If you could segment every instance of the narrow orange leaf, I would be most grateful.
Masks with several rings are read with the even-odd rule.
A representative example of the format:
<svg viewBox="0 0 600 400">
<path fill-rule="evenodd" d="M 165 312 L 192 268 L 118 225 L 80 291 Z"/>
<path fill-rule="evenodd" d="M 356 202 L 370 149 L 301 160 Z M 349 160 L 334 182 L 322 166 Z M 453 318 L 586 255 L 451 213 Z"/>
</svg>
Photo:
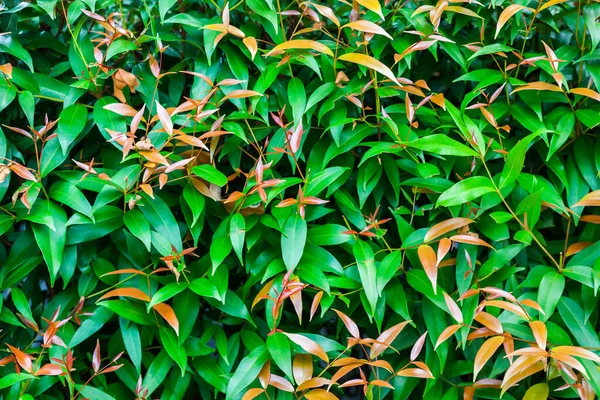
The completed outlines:
<svg viewBox="0 0 600 400">
<path fill-rule="evenodd" d="M 317 51 L 324 54 L 328 55 L 332 57 L 334 56 L 333 52 L 325 45 L 319 42 L 311 40 L 299 39 L 287 41 L 276 46 L 264 56 L 270 56 L 281 52 L 286 50 L 295 49 L 305 49 Z"/>
<path fill-rule="evenodd" d="M 460 309 L 456 303 L 446 292 L 443 293 L 446 304 L 452 316 L 457 322 L 462 324 L 463 322 L 463 317 L 462 313 Z"/>
<path fill-rule="evenodd" d="M 461 328 L 461 324 L 457 324 L 455 325 L 451 325 L 444 329 L 440 335 L 436 343 L 435 348 L 435 349 L 453 335 Z"/>
<path fill-rule="evenodd" d="M 390 35 L 380 26 L 370 21 L 366 20 L 360 20 L 351 22 L 341 27 L 347 27 L 361 32 L 377 34 L 385 36 L 389 38 L 389 39 L 393 39 L 391 35 Z"/>
<path fill-rule="evenodd" d="M 162 125 L 164 130 L 171 136 L 173 133 L 173 124 L 170 116 L 164 107 L 157 101 L 156 100 L 157 114 Z"/>
<path fill-rule="evenodd" d="M 545 324 L 541 321 L 530 321 L 529 324 L 537 344 L 540 349 L 545 349 L 547 341 L 547 329 Z"/>
<path fill-rule="evenodd" d="M 316 356 L 320 358 L 324 361 L 328 363 L 329 359 L 326 353 L 320 345 L 316 342 L 304 336 L 297 334 L 281 332 L 285 335 L 293 342 L 300 346 L 307 352 Z"/>
<path fill-rule="evenodd" d="M 508 370 L 505 376 L 501 388 L 501 396 L 511 387 L 520 381 L 538 372 L 542 371 L 545 367 L 544 363 L 540 361 L 540 358 L 536 357 L 521 357 L 519 360 L 515 361 L 511 367 L 509 367 L 509 371 L 521 358 L 526 358 L 518 371 L 509 374 Z"/>
<path fill-rule="evenodd" d="M 377 379 L 370 382 L 369 381 L 369 385 L 377 386 L 381 387 L 385 387 L 390 389 L 394 389 L 394 387 L 386 381 L 385 381 Z"/>
<path fill-rule="evenodd" d="M 600 215 L 585 215 L 580 218 L 580 221 L 596 224 L 600 224 Z"/>
<path fill-rule="evenodd" d="M 304 394 L 304 397 L 308 400 L 338 400 L 338 397 L 326 390 L 322 389 L 314 389 L 316 390 L 311 390 L 311 391 Z"/>
<path fill-rule="evenodd" d="M 376 343 L 371 347 L 370 354 L 370 358 L 372 359 L 376 357 L 382 353 L 388 348 L 398 335 L 410 321 L 405 321 L 396 325 L 395 325 L 383 332 L 381 334 L 376 340 Z"/>
<path fill-rule="evenodd" d="M 600 206 L 600 190 L 596 190 L 584 196 L 580 201 L 576 203 L 573 207 L 582 206 Z"/>
<path fill-rule="evenodd" d="M 114 271 L 108 272 L 102 275 L 102 277 L 108 275 L 128 274 L 134 274 L 145 275 L 145 273 L 141 271 L 136 269 L 131 268 L 129 269 L 116 270 Z"/>
<path fill-rule="evenodd" d="M 163 303 L 158 303 L 153 306 L 153 309 L 159 313 L 165 320 L 175 331 L 178 336 L 179 333 L 179 323 L 174 311 L 170 305 Z"/>
<path fill-rule="evenodd" d="M 480 348 L 477 353 L 475 358 L 474 365 L 473 381 L 475 382 L 478 374 L 488 361 L 502 344 L 503 344 L 504 340 L 504 336 L 495 336 L 485 341 Z"/>
<path fill-rule="evenodd" d="M 366 67 L 374 70 L 380 73 L 388 78 L 398 85 L 398 86 L 402 86 L 397 79 L 391 70 L 385 65 L 376 59 L 372 57 L 365 54 L 359 53 L 350 53 L 342 55 L 337 60 L 352 62 Z"/>
<path fill-rule="evenodd" d="M 312 319 L 317 310 L 324 293 L 323 291 L 319 291 L 315 296 L 311 305 L 309 320 L 310 321 L 312 321 Z"/>
<path fill-rule="evenodd" d="M 111 103 L 113 104 L 108 104 L 103 107 L 105 109 L 113 112 L 123 116 L 127 116 L 132 117 L 136 115 L 137 111 L 132 107 L 127 104 L 119 103 Z"/>
<path fill-rule="evenodd" d="M 539 8 L 538 12 L 540 12 L 548 8 L 565 2 L 570 0 L 549 0 Z"/>
<path fill-rule="evenodd" d="M 297 387 L 297 391 L 303 391 L 308 389 L 312 389 L 320 387 L 326 385 L 330 383 L 329 379 L 319 377 L 315 377 L 307 380 L 302 383 Z"/>
<path fill-rule="evenodd" d="M 18 364 L 27 372 L 32 373 L 33 366 L 31 361 L 32 357 L 19 349 L 10 345 L 11 344 L 5 344 L 12 353 L 16 359 Z"/>
<path fill-rule="evenodd" d="M 488 247 L 495 250 L 491 245 L 481 239 L 475 237 L 470 235 L 463 234 L 459 235 L 455 235 L 448 238 L 452 241 L 462 243 L 475 245 Z"/>
<path fill-rule="evenodd" d="M 169 166 L 168 160 L 163 156 L 156 150 L 151 150 L 153 151 L 139 151 L 140 156 L 141 155 L 149 161 L 157 164 L 161 164 L 167 166 Z"/>
<path fill-rule="evenodd" d="M 269 384 L 270 385 L 280 390 L 287 392 L 294 392 L 294 388 L 290 382 L 286 379 L 283 377 L 276 375 L 272 374 L 270 377 Z"/>
<path fill-rule="evenodd" d="M 358 327 L 354 321 L 346 315 L 343 313 L 335 309 L 332 310 L 337 313 L 337 314 L 344 324 L 352 336 L 357 339 L 360 339 L 360 333 Z"/>
<path fill-rule="evenodd" d="M 530 9 L 522 5 L 516 4 L 511 4 L 503 10 L 499 17 L 496 29 L 495 38 L 497 37 L 499 33 L 502 28 L 514 14 L 525 9 Z"/>
<path fill-rule="evenodd" d="M 600 94 L 590 89 L 584 88 L 574 88 L 570 90 L 570 93 L 587 97 L 591 98 L 597 101 L 600 101 Z"/>
<path fill-rule="evenodd" d="M 251 53 L 251 59 L 253 60 L 257 52 L 258 48 L 257 42 L 255 38 L 253 37 L 247 37 L 243 39 L 243 43 Z"/>
<path fill-rule="evenodd" d="M 508 302 L 499 300 L 493 300 L 487 301 L 482 302 L 482 306 L 489 306 L 501 308 L 505 310 L 509 311 L 527 320 L 529 319 L 528 315 L 518 306 Z"/>
<path fill-rule="evenodd" d="M 503 333 L 502 323 L 495 317 L 487 312 L 481 311 L 474 318 L 474 320 L 480 323 L 489 329 L 495 332 L 499 333 Z"/>
<path fill-rule="evenodd" d="M 251 388 L 243 395 L 242 400 L 252 400 L 262 394 L 265 390 L 261 388 Z"/>
<path fill-rule="evenodd" d="M 29 169 L 22 165 L 15 163 L 11 163 L 9 167 L 11 171 L 12 171 L 20 177 L 26 180 L 32 181 L 36 181 L 36 180 L 35 176 L 31 173 Z"/>
<path fill-rule="evenodd" d="M 135 288 L 118 288 L 120 289 L 115 289 L 108 292 L 98 299 L 98 301 L 113 297 L 128 297 L 148 302 L 152 299 L 145 293 L 139 289 Z"/>
<path fill-rule="evenodd" d="M 426 234 L 424 238 L 424 242 L 428 242 L 451 231 L 461 228 L 475 221 L 466 218 L 452 218 L 445 221 L 439 223 L 430 228 Z"/>
<path fill-rule="evenodd" d="M 437 265 L 437 260 L 436 255 L 432 247 L 428 245 L 422 245 L 418 247 L 418 254 L 419 258 L 428 277 L 432 284 L 433 288 L 434 294 L 437 293 L 437 272 L 438 274 L 436 263 Z"/>
<path fill-rule="evenodd" d="M 589 246 L 594 244 L 594 242 L 580 242 L 572 244 L 567 248 L 566 254 L 565 252 L 565 257 L 568 257 L 574 255 L 578 253 Z"/>
<path fill-rule="evenodd" d="M 433 375 L 431 373 L 419 368 L 406 368 L 396 373 L 397 376 L 410 377 L 426 379 L 433 379 Z"/>
<path fill-rule="evenodd" d="M 57 376 L 63 374 L 63 369 L 60 365 L 56 364 L 52 364 L 50 363 L 44 365 L 37 370 L 34 375 L 39 376 Z"/>
<path fill-rule="evenodd" d="M 519 86 L 514 89 L 510 94 L 525 90 L 536 90 L 545 91 L 562 92 L 562 90 L 559 86 L 545 82 L 535 82 Z"/>
<path fill-rule="evenodd" d="M 255 297 L 251 306 L 251 312 L 253 309 L 259 302 L 267 297 L 269 293 L 274 282 L 274 279 L 265 284 L 263 287 Z"/>
<path fill-rule="evenodd" d="M 316 9 L 320 14 L 324 16 L 330 20 L 338 27 L 340 26 L 340 22 L 335 13 L 331 8 L 326 6 L 314 3 L 311 3 Z"/>
<path fill-rule="evenodd" d="M 232 99 L 238 99 L 252 97 L 259 96 L 263 96 L 263 94 L 256 91 L 250 90 L 244 90 L 240 89 L 238 90 L 234 90 L 229 93 L 221 99 L 220 103 L 224 102 L 225 100 Z"/>
<path fill-rule="evenodd" d="M 572 346 L 560 346 L 552 348 L 552 353 L 561 353 L 586 359 L 588 359 L 600 364 L 600 357 L 594 353 L 589 350 L 580 347 Z"/>
</svg>

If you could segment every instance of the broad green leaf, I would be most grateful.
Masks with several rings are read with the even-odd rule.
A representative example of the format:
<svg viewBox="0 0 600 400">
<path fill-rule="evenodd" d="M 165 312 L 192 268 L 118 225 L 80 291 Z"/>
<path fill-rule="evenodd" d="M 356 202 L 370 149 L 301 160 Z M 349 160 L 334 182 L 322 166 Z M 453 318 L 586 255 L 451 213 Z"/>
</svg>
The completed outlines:
<svg viewBox="0 0 600 400">
<path fill-rule="evenodd" d="M 63 259 L 64 250 L 66 242 L 67 230 L 66 225 L 67 219 L 65 211 L 53 202 L 47 201 L 43 207 L 45 212 L 52 217 L 55 230 L 51 230 L 49 226 L 38 224 L 33 224 L 32 227 L 36 241 L 41 251 L 49 271 L 50 277 L 50 284 L 53 287 Z"/>
<path fill-rule="evenodd" d="M 139 239 L 145 246 L 148 251 L 152 250 L 151 249 L 151 235 L 150 224 L 147 219 L 142 212 L 136 209 L 134 209 L 129 211 L 123 215 L 123 221 L 125 225 L 133 235 Z"/>
<path fill-rule="evenodd" d="M 182 378 L 186 372 L 187 366 L 187 355 L 185 350 L 183 347 L 179 346 L 177 337 L 174 331 L 168 327 L 162 326 L 159 330 L 160 338 L 163 345 L 166 351 L 171 358 L 177 363 L 181 370 Z"/>
<path fill-rule="evenodd" d="M 404 142 L 402 145 L 439 155 L 460 156 L 470 156 L 477 157 L 478 155 L 475 151 L 461 143 L 442 134 L 434 134 L 432 135 L 428 135 L 411 142 Z"/>
<path fill-rule="evenodd" d="M 56 131 L 63 154 L 66 154 L 69 147 L 77 138 L 84 128 L 87 122 L 88 113 L 85 107 L 79 104 L 73 104 L 62 111 L 59 116 L 60 119 L 58 123 Z"/>
<path fill-rule="evenodd" d="M 242 265 L 244 264 L 243 259 L 243 248 L 246 231 L 244 218 L 241 214 L 237 213 L 232 215 L 230 223 L 230 237 L 232 244 L 232 246 Z"/>
<path fill-rule="evenodd" d="M 196 175 L 205 180 L 216 185 L 221 187 L 227 184 L 227 177 L 223 173 L 219 171 L 213 166 L 209 164 L 204 164 L 199 166 L 193 167 L 192 170 Z"/>
<path fill-rule="evenodd" d="M 375 312 L 378 297 L 380 293 L 377 287 L 377 270 L 375 265 L 374 254 L 373 250 L 369 244 L 361 240 L 357 240 L 352 247 L 353 252 L 358 268 L 360 279 L 365 291 L 366 296 L 371 307 L 369 313 L 372 317 Z"/>
<path fill-rule="evenodd" d="M 523 168 L 526 153 L 529 146 L 533 139 L 534 139 L 541 134 L 541 130 L 537 130 L 537 131 L 527 136 L 518 142 L 510 151 L 507 156 L 506 163 L 500 177 L 499 189 L 501 189 L 514 183 L 519 176 Z"/>
<path fill-rule="evenodd" d="M 269 352 L 265 346 L 261 346 L 252 350 L 247 356 L 242 359 L 231 378 L 227 387 L 226 399 L 233 399 L 246 388 L 255 380 L 264 364 L 268 359 Z"/>
<path fill-rule="evenodd" d="M 543 277 L 539 287 L 539 288 L 537 301 L 545 312 L 539 316 L 542 321 L 547 321 L 553 314 L 556 306 L 562 296 L 565 285 L 565 280 L 564 276 L 554 271 L 548 273 Z"/>
<path fill-rule="evenodd" d="M 469 202 L 478 198 L 487 193 L 493 192 L 496 190 L 491 180 L 485 177 L 476 176 L 467 178 L 457 183 L 440 195 L 436 204 L 436 207 L 444 206 L 445 207 L 449 207 Z"/>
<path fill-rule="evenodd" d="M 5 35 L 0 35 L 0 52 L 7 53 L 20 59 L 27 65 L 32 72 L 34 72 L 33 61 L 31 55 L 25 50 L 21 44 L 18 39 L 13 38 L 13 36 L 9 34 Z"/>
<path fill-rule="evenodd" d="M 277 332 L 267 337 L 266 341 L 268 350 L 271 358 L 275 363 L 286 375 L 291 380 L 293 379 L 292 364 L 292 359 L 290 343 L 288 338 L 280 332 Z"/>
<path fill-rule="evenodd" d="M 293 271 L 296 267 L 302 257 L 307 237 L 307 225 L 305 220 L 298 214 L 294 214 L 284 223 L 281 239 L 281 249 L 284 262 L 288 271 Z"/>
</svg>

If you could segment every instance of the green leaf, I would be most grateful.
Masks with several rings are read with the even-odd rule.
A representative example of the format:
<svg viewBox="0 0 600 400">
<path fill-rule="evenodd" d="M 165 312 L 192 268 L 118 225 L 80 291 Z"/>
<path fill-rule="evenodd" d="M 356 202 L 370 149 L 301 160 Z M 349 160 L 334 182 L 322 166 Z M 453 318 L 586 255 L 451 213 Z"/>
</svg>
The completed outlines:
<svg viewBox="0 0 600 400">
<path fill-rule="evenodd" d="M 130 322 L 123 318 L 120 318 L 120 330 L 127 354 L 130 359 L 135 367 L 138 373 L 141 372 L 142 354 L 142 350 L 141 341 L 140 337 L 139 330 L 136 324 Z"/>
<path fill-rule="evenodd" d="M 133 235 L 139 239 L 145 246 L 148 251 L 150 251 L 152 242 L 151 237 L 150 223 L 149 223 L 147 218 L 137 209 L 134 209 L 129 211 L 123 215 L 123 221 L 125 225 Z"/>
<path fill-rule="evenodd" d="M 279 332 L 275 332 L 275 333 L 267 337 L 266 344 L 267 342 L 267 348 L 270 354 L 271 358 L 275 363 L 286 375 L 292 382 L 293 380 L 292 363 L 291 348 L 289 340 L 285 335 Z"/>
<path fill-rule="evenodd" d="M 209 164 L 205 164 L 193 167 L 192 169 L 193 173 L 209 182 L 221 187 L 227 184 L 227 177 L 223 173 L 219 171 L 213 166 Z"/>
<path fill-rule="evenodd" d="M 0 389 L 4 389 L 12 386 L 24 380 L 34 379 L 38 378 L 25 372 L 20 373 L 11 373 L 4 376 L 0 379 Z"/>
<path fill-rule="evenodd" d="M 537 131 L 527 136 L 518 142 L 510 151 L 507 156 L 506 163 L 501 174 L 500 179 L 499 188 L 501 189 L 514 183 L 519 176 L 523 168 L 526 153 L 529 146 L 533 139 L 540 135 L 542 131 L 538 129 Z"/>
<path fill-rule="evenodd" d="M 111 43 L 107 50 L 105 54 L 105 60 L 109 60 L 115 56 L 115 55 L 130 51 L 137 50 L 138 46 L 134 42 L 124 39 L 117 39 Z"/>
<path fill-rule="evenodd" d="M 155 304 L 163 303 L 179 293 L 187 289 L 188 285 L 185 283 L 172 282 L 164 286 L 157 291 L 152 297 L 150 302 L 148 303 L 147 308 L 148 312 Z"/>
<path fill-rule="evenodd" d="M 31 321 L 35 321 L 33 317 L 29 303 L 24 293 L 19 288 L 13 287 L 11 290 L 11 297 L 14 305 L 18 312 Z"/>
<path fill-rule="evenodd" d="M 204 209 L 205 205 L 205 200 L 204 196 L 199 193 L 192 184 L 187 184 L 184 188 L 183 192 L 183 196 L 187 204 L 190 208 L 192 212 L 193 217 L 192 224 L 189 228 L 193 228 L 196 224 Z"/>
<path fill-rule="evenodd" d="M 159 0 L 158 4 L 159 6 L 159 11 L 161 22 L 164 23 L 164 19 L 167 13 L 177 2 L 177 0 Z"/>
<path fill-rule="evenodd" d="M 181 370 L 182 377 L 184 376 L 187 368 L 187 353 L 183 347 L 179 346 L 177 337 L 175 333 L 172 329 L 162 326 L 159 330 L 160 339 L 166 351 L 173 361 L 177 363 Z"/>
<path fill-rule="evenodd" d="M 241 214 L 237 213 L 231 216 L 230 227 L 230 237 L 232 244 L 234 250 L 239 259 L 241 264 L 244 265 L 243 258 L 243 248 L 246 231 L 244 218 Z"/>
<path fill-rule="evenodd" d="M 470 156 L 477 157 L 478 155 L 474 150 L 443 134 L 434 134 L 432 135 L 428 135 L 411 142 L 405 142 L 401 145 L 433 153 L 438 155 L 461 156 Z"/>
<path fill-rule="evenodd" d="M 155 357 L 143 378 L 142 385 L 148 392 L 148 396 L 158 389 L 168 374 L 172 367 L 172 361 L 166 349 L 162 349 L 159 354 Z M 165 327 L 164 329 L 168 331 Z"/>
<path fill-rule="evenodd" d="M 36 241 L 41 251 L 48 268 L 50 276 L 50 283 L 53 288 L 55 280 L 61 266 L 66 242 L 67 231 L 66 226 L 67 219 L 65 211 L 54 203 L 48 201 L 45 202 L 44 211 L 52 217 L 53 223 L 55 229 L 51 230 L 49 226 L 37 224 L 32 224 L 32 228 L 35 236 Z"/>
<path fill-rule="evenodd" d="M 373 250 L 369 244 L 361 240 L 357 240 L 352 247 L 353 253 L 357 263 L 360 279 L 362 284 L 371 309 L 369 314 L 374 317 L 378 297 L 380 293 L 377 287 L 377 271 L 375 265 L 374 254 Z"/>
<path fill-rule="evenodd" d="M 240 363 L 231 378 L 227 386 L 226 399 L 231 399 L 235 398 L 247 387 L 255 380 L 264 364 L 268 359 L 268 352 L 266 346 L 261 346 L 252 350 Z"/>
<path fill-rule="evenodd" d="M 40 166 L 40 174 L 42 178 L 47 176 L 51 172 L 63 163 L 66 159 L 66 155 L 61 149 L 60 143 L 58 139 L 54 138 L 47 141 L 42 152 Z"/>
<path fill-rule="evenodd" d="M 478 198 L 487 193 L 495 192 L 494 186 L 491 180 L 485 177 L 476 176 L 467 178 L 457 183 L 440 195 L 436 204 L 436 207 L 444 206 L 445 207 L 449 207 L 469 202 Z"/>
<path fill-rule="evenodd" d="M 345 243 L 351 240 L 353 236 L 343 233 L 349 230 L 347 228 L 341 225 L 333 224 L 325 224 L 314 227 L 308 230 L 308 240 L 312 243 L 319 246 L 331 246 Z"/>
<path fill-rule="evenodd" d="M 87 122 L 88 111 L 83 105 L 78 104 L 74 104 L 65 108 L 59 115 L 59 120 L 56 132 L 64 155 L 67 153 L 68 148 L 83 130 Z"/>
<path fill-rule="evenodd" d="M 50 197 L 59 202 L 64 204 L 88 217 L 93 223 L 95 220 L 91 205 L 83 193 L 72 183 L 64 181 L 58 181 L 53 184 L 50 190 Z"/>
<path fill-rule="evenodd" d="M 24 113 L 25 114 L 30 126 L 34 126 L 35 105 L 35 101 L 34 97 L 32 93 L 28 91 L 22 91 L 18 96 L 18 100 Z"/>
<path fill-rule="evenodd" d="M 114 314 L 112 311 L 107 308 L 101 307 L 97 307 L 91 316 L 85 319 L 76 331 L 68 344 L 71 349 L 90 337 L 104 326 Z"/>
<path fill-rule="evenodd" d="M 300 215 L 294 214 L 285 222 L 281 239 L 281 249 L 284 262 L 288 271 L 293 271 L 296 267 L 302 257 L 307 237 L 307 225 Z"/>
<path fill-rule="evenodd" d="M 145 194 L 141 196 L 144 198 L 144 206 L 139 208 L 148 220 L 153 228 L 167 239 L 174 247 L 179 254 L 183 251 L 181 236 L 177 222 L 171 211 L 167 205 L 159 196 L 155 195 L 155 199 L 152 199 Z"/>
<path fill-rule="evenodd" d="M 562 296 L 565 285 L 565 280 L 564 276 L 554 271 L 545 274 L 540 284 L 539 288 L 537 301 L 545 313 L 540 315 L 540 319 L 545 322 L 553 315 L 556 306 Z"/>
<path fill-rule="evenodd" d="M 306 105 L 306 94 L 303 82 L 298 78 L 294 78 L 289 81 L 288 86 L 288 92 L 289 104 L 291 105 L 294 125 L 296 128 L 300 122 L 305 111 Z"/>
<path fill-rule="evenodd" d="M 33 61 L 29 53 L 25 50 L 19 41 L 14 39 L 11 35 L 0 35 L 0 52 L 8 53 L 22 60 L 29 68 L 34 73 Z"/>
</svg>

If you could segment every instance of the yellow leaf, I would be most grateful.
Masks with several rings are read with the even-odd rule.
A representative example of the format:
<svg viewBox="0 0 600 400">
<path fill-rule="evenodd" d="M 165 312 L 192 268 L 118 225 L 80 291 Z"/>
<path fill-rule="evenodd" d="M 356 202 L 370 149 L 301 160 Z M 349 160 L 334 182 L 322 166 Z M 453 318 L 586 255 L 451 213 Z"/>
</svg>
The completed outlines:
<svg viewBox="0 0 600 400">
<path fill-rule="evenodd" d="M 334 56 L 333 52 L 325 45 L 317 41 L 301 39 L 287 41 L 278 45 L 266 54 L 266 57 L 286 50 L 293 49 L 307 49 L 317 51 L 330 56 Z"/>
<path fill-rule="evenodd" d="M 471 10 L 463 7 L 457 6 L 449 6 L 445 8 L 445 11 L 453 12 L 477 18 L 483 19 L 484 18 L 478 15 L 478 14 Z"/>
<path fill-rule="evenodd" d="M 569 0 L 550 0 L 539 8 L 539 12 L 540 12 L 546 9 L 555 5 L 563 3 Z"/>
<path fill-rule="evenodd" d="M 474 318 L 475 320 L 483 325 L 487 328 L 493 331 L 502 334 L 503 330 L 501 322 L 497 318 L 490 314 L 486 312 L 482 311 L 477 314 Z"/>
<path fill-rule="evenodd" d="M 308 3 L 311 4 L 316 8 L 318 12 L 333 22 L 336 26 L 340 27 L 340 23 L 334 11 L 329 7 L 322 5 L 314 3 Z"/>
<path fill-rule="evenodd" d="M 588 97 L 593 99 L 597 101 L 600 101 L 600 94 L 590 89 L 584 88 L 575 88 L 570 90 L 570 93 L 574 94 Z"/>
<path fill-rule="evenodd" d="M 591 360 L 597 363 L 600 363 L 600 357 L 594 353 L 589 350 L 584 349 L 580 347 L 572 346 L 560 346 L 552 348 L 552 353 L 560 353 Z"/>
<path fill-rule="evenodd" d="M 233 90 L 228 94 L 221 99 L 220 103 L 221 103 L 228 99 L 238 99 L 251 97 L 258 96 L 262 96 L 264 95 L 260 93 L 255 91 L 249 90 Z"/>
<path fill-rule="evenodd" d="M 505 8 L 502 12 L 499 17 L 495 35 L 495 39 L 498 35 L 500 30 L 513 15 L 522 10 L 527 9 L 531 10 L 531 9 L 522 5 L 516 4 L 512 4 Z"/>
<path fill-rule="evenodd" d="M 540 383 L 535 385 L 534 385 L 528 389 L 523 398 L 523 400 L 547 400 L 549 393 L 549 386 L 545 383 Z"/>
<path fill-rule="evenodd" d="M 474 222 L 473 220 L 466 218 L 452 218 L 445 221 L 439 223 L 430 228 L 426 234 L 424 238 L 424 242 L 428 242 L 453 230 L 455 230 Z"/>
<path fill-rule="evenodd" d="M 481 304 L 484 306 L 488 306 L 497 307 L 511 312 L 515 314 L 520 316 L 525 319 L 529 319 L 528 318 L 527 314 L 519 307 L 511 303 L 505 301 L 497 300 L 493 300 L 489 301 L 485 301 Z"/>
<path fill-rule="evenodd" d="M 526 90 L 540 90 L 547 91 L 562 92 L 561 88 L 559 86 L 552 84 L 544 82 L 534 82 L 525 85 L 519 86 L 512 91 L 511 94 L 519 91 Z"/>
<path fill-rule="evenodd" d="M 357 31 L 363 32 L 377 34 L 385 36 L 389 38 L 389 39 L 393 39 L 392 36 L 387 33 L 383 28 L 376 24 L 370 21 L 366 20 L 357 20 L 359 21 L 350 22 L 342 27 L 348 27 L 354 30 L 359 30 Z"/>
<path fill-rule="evenodd" d="M 495 336 L 485 341 L 481 347 L 478 351 L 475 358 L 474 365 L 473 381 L 475 381 L 478 374 L 487 362 L 504 342 L 504 336 Z"/>
<path fill-rule="evenodd" d="M 304 396 L 307 400 L 338 400 L 338 397 L 336 396 L 332 393 L 326 390 L 322 389 L 317 389 L 306 393 Z"/>
<path fill-rule="evenodd" d="M 395 83 L 400 86 L 402 86 L 394 75 L 392 71 L 385 65 L 379 61 L 374 58 L 364 54 L 356 53 L 351 53 L 340 56 L 338 59 L 342 61 L 346 61 L 358 64 L 374 70 L 380 73 L 390 79 Z"/>
<path fill-rule="evenodd" d="M 167 166 L 169 165 L 167 159 L 163 156 L 156 150 L 151 150 L 153 151 L 139 151 L 139 154 L 146 158 L 149 161 L 158 164 L 162 164 Z"/>
<path fill-rule="evenodd" d="M 371 11 L 379 15 L 383 21 L 385 19 L 382 12 L 381 6 L 378 0 L 356 0 L 359 4 Z"/>
<path fill-rule="evenodd" d="M 251 400 L 257 397 L 265 391 L 264 389 L 260 388 L 251 388 L 246 392 L 242 398 L 242 400 Z"/>
<path fill-rule="evenodd" d="M 520 381 L 540 371 L 544 370 L 544 363 L 540 361 L 542 357 L 537 356 L 533 357 L 528 357 L 524 356 L 516 360 L 506 372 L 502 385 L 501 396 L 511 387 Z"/>
<path fill-rule="evenodd" d="M 455 325 L 451 325 L 444 329 L 444 330 L 440 335 L 438 339 L 434 348 L 435 349 L 453 335 L 461 328 L 461 324 L 457 324 Z"/>
<path fill-rule="evenodd" d="M 433 375 L 431 373 L 419 368 L 406 368 L 396 373 L 397 376 L 410 377 L 428 379 L 433 379 Z"/>
<path fill-rule="evenodd" d="M 307 354 L 298 354 L 294 356 L 293 365 L 293 375 L 296 382 L 299 385 L 311 379 L 313 372 L 313 366 L 312 357 Z"/>
</svg>

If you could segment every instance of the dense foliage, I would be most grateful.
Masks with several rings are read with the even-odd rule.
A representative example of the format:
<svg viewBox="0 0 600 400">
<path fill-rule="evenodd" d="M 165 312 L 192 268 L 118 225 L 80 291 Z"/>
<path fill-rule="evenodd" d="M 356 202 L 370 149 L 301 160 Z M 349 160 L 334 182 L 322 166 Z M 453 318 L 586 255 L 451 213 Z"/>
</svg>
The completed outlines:
<svg viewBox="0 0 600 400">
<path fill-rule="evenodd" d="M 334 399 L 338 398 L 405 399 L 502 399 L 593 398 L 600 393 L 598 292 L 600 278 L 600 142 L 597 138 L 600 121 L 600 3 L 590 0 L 377 1 L 207 0 L 41 0 L 26 2 L 7 0 L 0 4 L 0 333 L 0 398 L 9 399 L 164 399 L 203 398 Z"/>
</svg>

